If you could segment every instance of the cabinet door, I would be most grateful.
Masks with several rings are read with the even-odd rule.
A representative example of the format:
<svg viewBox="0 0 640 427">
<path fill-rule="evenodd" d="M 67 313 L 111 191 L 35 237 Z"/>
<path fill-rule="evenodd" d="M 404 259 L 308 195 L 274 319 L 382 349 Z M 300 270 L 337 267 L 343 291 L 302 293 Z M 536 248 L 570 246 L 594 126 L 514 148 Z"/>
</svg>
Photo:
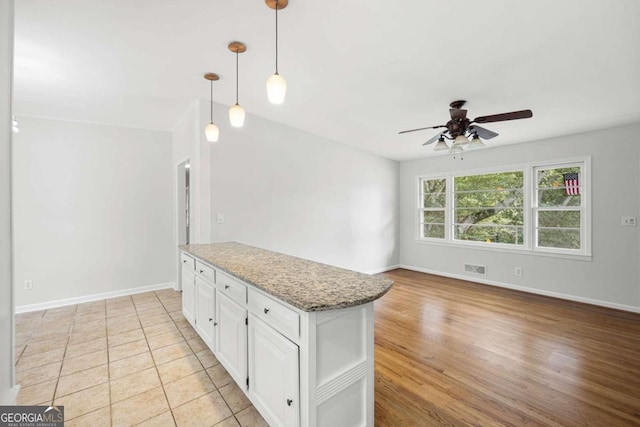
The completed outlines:
<svg viewBox="0 0 640 427">
<path fill-rule="evenodd" d="M 195 327 L 195 274 L 191 271 L 183 267 L 182 272 L 182 308 L 183 314 L 188 321 Z"/>
<path fill-rule="evenodd" d="M 249 321 L 249 396 L 256 407 L 270 425 L 277 426 L 297 427 L 299 423 L 299 347 L 262 321 L 252 315 Z"/>
<path fill-rule="evenodd" d="M 214 342 L 214 290 L 213 286 L 197 277 L 196 278 L 196 330 L 200 335 L 201 337 L 210 348 L 213 348 Z"/>
<path fill-rule="evenodd" d="M 247 315 L 247 310 L 232 300 L 221 292 L 216 291 L 216 309 L 217 329 L 215 333 L 216 343 L 216 356 L 231 376 L 241 388 L 246 389 L 247 367 L 247 327 L 246 323 Z"/>
</svg>

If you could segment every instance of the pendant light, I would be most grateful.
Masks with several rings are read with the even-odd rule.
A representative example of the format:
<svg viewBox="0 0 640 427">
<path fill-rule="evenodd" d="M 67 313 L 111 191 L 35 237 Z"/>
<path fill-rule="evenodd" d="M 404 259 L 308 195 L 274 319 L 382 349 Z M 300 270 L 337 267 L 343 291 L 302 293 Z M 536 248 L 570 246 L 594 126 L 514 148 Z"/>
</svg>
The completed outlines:
<svg viewBox="0 0 640 427">
<path fill-rule="evenodd" d="M 230 124 L 235 127 L 241 127 L 244 125 L 245 117 L 245 110 L 239 105 L 238 100 L 238 54 L 246 51 L 246 46 L 243 42 L 233 41 L 228 46 L 229 50 L 236 54 L 236 104 L 229 109 L 229 116 Z"/>
<path fill-rule="evenodd" d="M 286 94 L 287 85 L 285 79 L 279 74 L 278 67 L 278 10 L 284 9 L 288 4 L 288 0 L 264 0 L 268 7 L 275 10 L 275 73 L 269 77 L 266 84 L 267 88 L 268 101 L 273 104 L 283 104 Z"/>
<path fill-rule="evenodd" d="M 214 107 L 213 98 L 213 82 L 219 80 L 219 76 L 214 73 L 208 73 L 204 75 L 204 78 L 210 82 L 210 123 L 206 126 L 205 131 L 206 138 L 210 142 L 217 142 L 219 138 L 219 131 L 218 127 L 214 124 L 213 119 L 213 111 Z"/>
</svg>

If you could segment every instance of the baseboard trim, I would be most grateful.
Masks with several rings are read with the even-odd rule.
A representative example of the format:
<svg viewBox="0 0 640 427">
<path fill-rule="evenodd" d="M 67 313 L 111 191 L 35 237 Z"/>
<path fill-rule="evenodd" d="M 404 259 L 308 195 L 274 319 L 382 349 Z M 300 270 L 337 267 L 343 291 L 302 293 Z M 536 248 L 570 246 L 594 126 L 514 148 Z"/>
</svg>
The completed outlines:
<svg viewBox="0 0 640 427">
<path fill-rule="evenodd" d="M 487 285 L 505 288 L 529 293 L 557 298 L 577 302 L 636 313 L 640 313 L 640 307 L 632 306 L 577 296 L 527 287 L 514 285 L 507 283 L 489 280 L 485 279 L 450 273 L 401 264 L 396 267 L 413 271 L 453 278 L 468 281 L 475 282 Z"/>
<path fill-rule="evenodd" d="M 16 306 L 15 311 L 16 314 L 42 310 L 77 304 L 101 300 L 111 298 L 130 295 L 147 292 L 171 288 L 177 291 L 177 285 L 173 282 L 167 282 L 169 283 L 164 283 L 139 287 L 107 292 L 88 295 L 79 297 L 75 297 L 33 304 L 18 306 Z"/>
<path fill-rule="evenodd" d="M 364 272 L 366 274 L 373 275 L 382 273 L 393 270 L 399 268 L 403 268 L 398 264 L 390 266 L 389 266 L 377 269 L 371 270 Z"/>
<path fill-rule="evenodd" d="M 0 405 L 7 406 L 12 406 L 16 405 L 17 396 L 20 389 L 20 385 L 15 385 L 11 388 L 0 390 Z"/>
</svg>

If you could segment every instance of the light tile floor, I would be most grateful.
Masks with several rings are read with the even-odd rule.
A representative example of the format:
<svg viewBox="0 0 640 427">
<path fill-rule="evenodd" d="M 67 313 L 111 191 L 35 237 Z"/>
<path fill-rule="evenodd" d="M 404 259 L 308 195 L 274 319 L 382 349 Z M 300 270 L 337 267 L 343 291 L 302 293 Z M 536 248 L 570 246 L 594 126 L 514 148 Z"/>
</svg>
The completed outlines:
<svg viewBox="0 0 640 427">
<path fill-rule="evenodd" d="M 17 403 L 21 405 L 65 405 L 65 426 L 182 426 L 199 427 L 268 426 L 181 313 L 181 294 L 172 290 L 163 290 L 16 315 L 16 382 L 21 385 Z"/>
</svg>

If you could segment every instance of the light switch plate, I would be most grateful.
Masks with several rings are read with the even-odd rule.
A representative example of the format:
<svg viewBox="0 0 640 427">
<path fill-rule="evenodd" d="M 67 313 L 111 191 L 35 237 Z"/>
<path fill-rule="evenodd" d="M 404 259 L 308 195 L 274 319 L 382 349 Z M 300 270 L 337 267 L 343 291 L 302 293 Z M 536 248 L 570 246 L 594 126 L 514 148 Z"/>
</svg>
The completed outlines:
<svg viewBox="0 0 640 427">
<path fill-rule="evenodd" d="M 224 222 L 224 214 L 222 213 L 217 213 L 216 220 L 218 224 L 223 224 Z"/>
<path fill-rule="evenodd" d="M 635 226 L 637 225 L 637 221 L 636 217 L 627 216 L 623 216 L 622 219 L 622 226 Z"/>
</svg>

